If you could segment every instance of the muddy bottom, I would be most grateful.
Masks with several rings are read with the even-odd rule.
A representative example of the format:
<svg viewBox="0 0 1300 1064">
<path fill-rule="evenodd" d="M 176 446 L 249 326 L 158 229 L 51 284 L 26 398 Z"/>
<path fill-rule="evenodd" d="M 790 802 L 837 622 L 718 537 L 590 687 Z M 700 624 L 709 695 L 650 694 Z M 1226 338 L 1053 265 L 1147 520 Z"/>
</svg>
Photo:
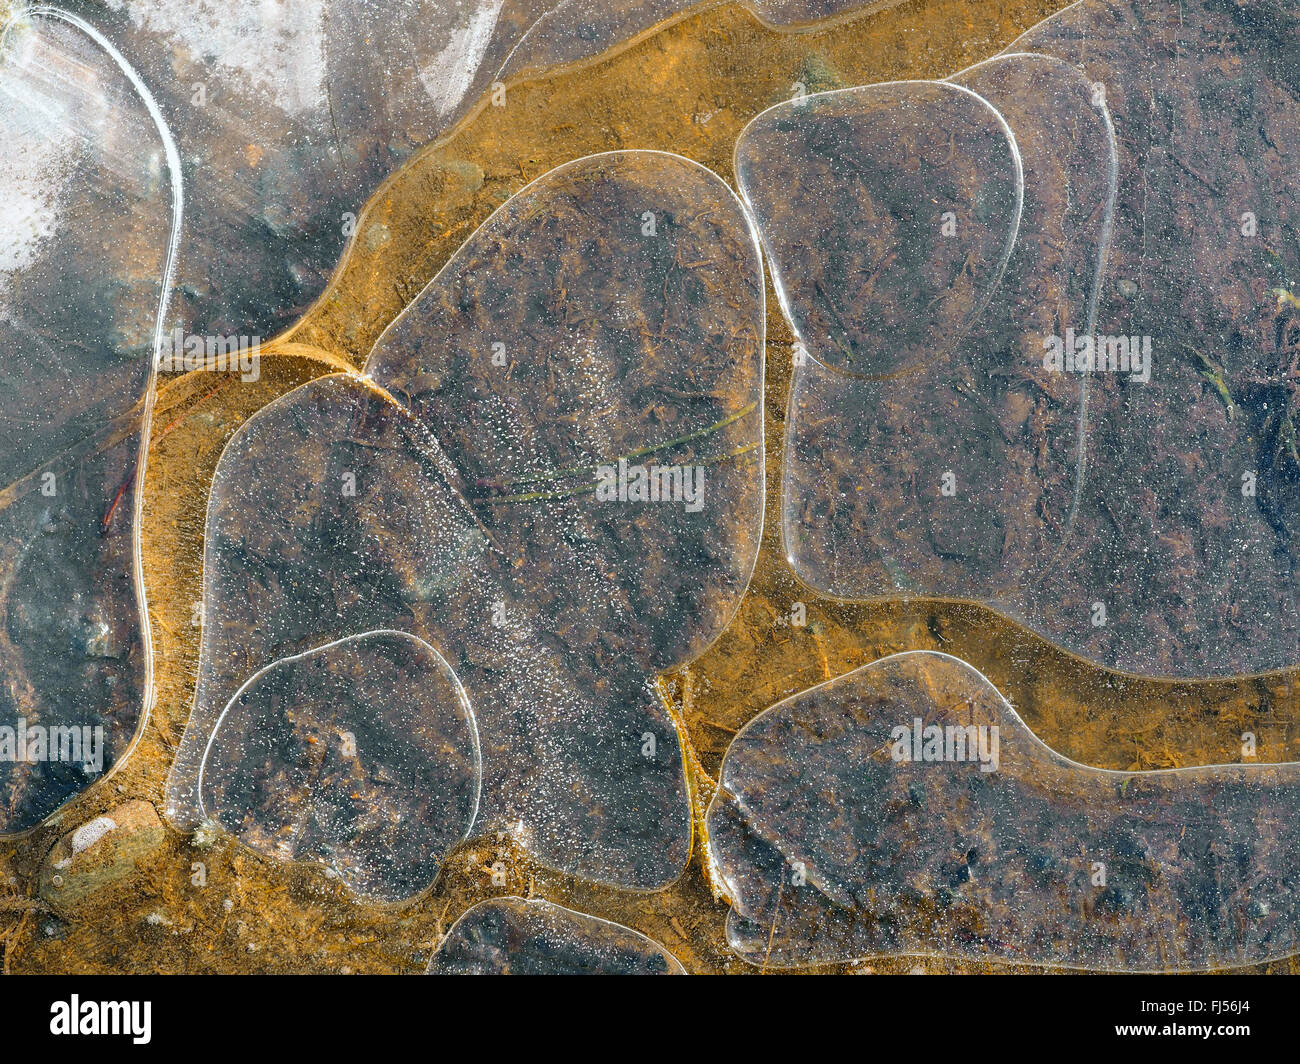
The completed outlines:
<svg viewBox="0 0 1300 1064">
<path fill-rule="evenodd" d="M 820 598 L 798 583 L 785 562 L 779 537 L 779 480 L 792 339 L 769 288 L 766 386 L 767 508 L 759 563 L 738 614 L 715 645 L 688 668 L 659 680 L 684 726 L 698 832 L 690 865 L 674 887 L 647 895 L 596 888 L 541 869 L 503 836 L 475 839 L 450 856 L 432 893 L 400 911 L 360 903 L 320 870 L 276 863 L 221 836 L 167 834 L 131 878 L 59 913 L 36 893 L 39 865 L 58 837 L 124 801 L 143 798 L 161 810 L 166 774 L 194 698 L 203 533 L 208 486 L 223 445 L 265 403 L 316 376 L 361 363 L 379 333 L 489 214 L 527 181 L 572 158 L 618 148 L 661 148 L 694 158 L 731 181 L 731 152 L 742 125 L 801 81 L 815 89 L 903 78 L 941 77 L 995 52 L 1061 5 L 1051 0 L 1002 3 L 917 2 L 799 32 L 774 31 L 733 5 L 685 17 L 590 65 L 509 87 L 507 108 L 481 107 L 446 138 L 425 150 L 377 192 L 362 218 L 354 250 L 321 300 L 290 333 L 264 348 L 258 382 L 206 373 L 162 379 L 143 512 L 145 568 L 157 664 L 157 706 L 135 752 L 111 779 L 86 793 L 32 835 L 0 845 L 0 944 L 5 972 L 423 972 L 444 932 L 472 903 L 512 894 L 536 896 L 626 925 L 661 943 L 691 972 L 757 972 L 726 949 L 727 903 L 714 899 L 701 866 L 699 832 L 724 751 L 738 729 L 773 702 L 894 651 L 934 648 L 961 657 L 986 674 L 1045 743 L 1072 759 L 1107 768 L 1142 769 L 1238 761 L 1242 731 L 1256 732 L 1260 761 L 1299 759 L 1300 700 L 1289 675 L 1198 684 L 1152 682 L 1109 673 L 1071 657 L 982 608 L 958 603 L 843 604 Z M 899 958 L 850 968 L 884 972 L 1013 970 L 1004 967 Z M 1292 959 L 1259 970 L 1300 971 Z"/>
</svg>

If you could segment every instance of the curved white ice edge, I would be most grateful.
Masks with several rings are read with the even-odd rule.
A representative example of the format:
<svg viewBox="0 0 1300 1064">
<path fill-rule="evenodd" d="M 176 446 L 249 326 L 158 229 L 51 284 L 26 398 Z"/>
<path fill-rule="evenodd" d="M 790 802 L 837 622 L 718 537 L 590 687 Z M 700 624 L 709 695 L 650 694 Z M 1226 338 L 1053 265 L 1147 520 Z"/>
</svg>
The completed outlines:
<svg viewBox="0 0 1300 1064">
<path fill-rule="evenodd" d="M 1094 332 L 1099 300 L 1107 270 L 1113 240 L 1119 176 L 1117 135 L 1110 111 L 1104 96 L 1092 105 L 1102 120 L 1106 133 L 1108 148 L 1108 194 L 1098 246 L 1094 278 L 1085 313 L 1087 335 Z M 1080 376 L 1080 403 L 1074 498 L 1065 521 L 1065 535 L 1072 531 L 1082 499 L 1087 470 L 1088 404 L 1091 385 L 1087 374 Z M 1082 69 L 1058 57 L 1045 53 L 1016 50 L 1016 44 L 1044 23 L 1040 22 L 1020 36 L 1003 52 L 962 69 L 944 80 L 950 81 L 973 74 L 982 68 L 1007 60 L 1032 60 L 1038 62 L 1048 62 L 1073 72 L 1086 82 L 1088 77 Z"/>
<path fill-rule="evenodd" d="M 381 180 L 366 196 L 357 212 L 356 221 L 321 292 L 310 302 L 300 318 L 305 318 L 325 301 L 342 279 L 362 231 L 369 219 L 371 206 L 379 202 L 399 173 L 418 159 L 449 143 L 461 128 L 487 104 L 488 96 L 484 94 L 456 119 L 453 124 L 413 151 L 396 169 Z M 724 6 L 729 0 L 702 0 L 669 13 L 655 23 L 618 40 L 607 43 L 603 49 L 575 60 L 574 64 L 597 60 L 615 50 L 630 46 L 655 29 L 712 8 Z M 846 9 L 813 21 L 811 25 L 819 25 L 871 15 L 900 5 L 906 0 L 868 0 L 864 4 Z M 515 52 L 540 25 L 570 6 L 576 0 L 563 0 L 535 20 L 510 50 L 494 76 L 495 81 L 516 76 L 516 72 L 507 69 Z M 800 32 L 800 27 L 810 24 L 800 20 L 786 24 L 773 22 L 761 14 L 753 0 L 739 0 L 743 7 L 764 26 L 792 33 Z M 264 347 L 289 337 L 291 327 L 262 343 Z M 526 81 L 535 74 L 526 68 L 518 74 Z M 625 149 L 650 152 L 655 149 Z M 565 69 L 572 64 L 563 63 L 559 69 Z M 543 76 L 546 71 L 538 71 L 535 76 Z"/>
<path fill-rule="evenodd" d="M 253 673 L 228 700 L 209 733 L 199 765 L 194 791 L 199 813 L 205 821 L 211 817 L 203 802 L 203 783 L 209 757 L 217 735 L 228 713 L 239 698 L 267 673 L 282 666 L 295 663 L 322 652 L 345 646 L 371 637 L 394 637 L 408 642 L 429 652 L 450 678 L 456 695 L 468 719 L 473 746 L 473 758 L 476 781 L 473 808 L 467 829 L 458 844 L 470 836 L 476 823 L 481 802 L 482 774 L 481 746 L 475 712 L 458 676 L 438 650 L 422 639 L 407 632 L 393 629 L 375 629 L 347 636 L 271 662 Z M 210 818 L 220 823 L 219 815 Z"/>
<path fill-rule="evenodd" d="M 977 101 L 995 121 L 1007 140 L 1014 164 L 1016 181 L 1014 217 L 996 270 L 983 297 L 970 312 L 966 325 L 973 324 L 985 310 L 1000 286 L 1017 238 L 1023 210 L 1024 173 L 1020 150 L 1014 132 L 999 111 L 975 91 L 946 80 L 930 79 L 901 79 L 811 93 L 797 100 L 791 99 L 781 101 L 766 108 L 751 119 L 738 134 L 732 156 L 732 166 L 741 198 L 749 214 L 753 217 L 753 206 L 740 179 L 739 158 L 740 146 L 750 129 L 770 114 L 781 110 L 802 111 L 818 100 L 864 93 L 879 89 L 914 86 L 933 86 L 963 94 Z M 773 263 L 773 257 L 768 255 L 765 259 L 779 305 L 797 343 L 802 344 L 810 357 L 829 372 L 861 379 L 871 379 L 874 375 L 859 375 L 828 366 L 816 359 L 795 325 L 788 294 Z"/>
<path fill-rule="evenodd" d="M 969 323 L 973 325 L 997 293 L 1014 249 L 1023 210 L 1023 162 L 1014 132 L 999 111 L 975 91 L 947 80 L 929 79 L 901 79 L 809 94 L 798 101 L 784 100 L 765 108 L 752 118 L 738 134 L 732 156 L 732 169 L 735 174 L 739 196 L 751 225 L 758 232 L 754 209 L 739 177 L 739 156 L 740 146 L 750 128 L 773 112 L 806 108 L 811 102 L 822 98 L 857 93 L 880 88 L 920 85 L 939 86 L 974 98 L 992 115 L 1009 143 L 1015 168 L 1016 180 L 1014 219 L 996 272 L 983 298 L 971 312 Z M 768 255 L 759 234 L 759 240 L 764 249 L 764 263 L 780 308 L 794 339 L 818 366 L 830 373 L 867 380 L 871 377 L 849 374 L 820 362 L 808 347 L 795 322 L 788 294 L 774 265 L 772 256 Z M 809 584 L 795 571 L 793 557 L 784 541 L 784 527 L 781 528 L 782 548 L 788 566 L 801 584 L 820 596 L 826 593 Z M 788 469 L 783 461 L 779 488 L 784 498 Z M 1080 462 L 1085 460 L 1081 427 Z M 788 402 L 793 403 L 795 389 L 791 386 Z M 1072 515 L 1078 504 L 1077 493 Z M 792 422 L 787 410 L 787 425 Z"/>
<path fill-rule="evenodd" d="M 1103 122 L 1108 144 L 1108 191 L 1092 284 L 1085 313 L 1088 333 L 1093 331 L 1113 239 L 1118 190 L 1118 147 L 1113 119 L 1104 98 L 1093 106 Z M 1046 53 L 1019 51 L 1012 45 L 1002 52 L 972 64 L 939 81 L 883 82 L 809 95 L 799 102 L 800 107 L 816 97 L 877 87 L 904 84 L 948 84 L 976 96 L 997 114 L 1007 129 L 1011 127 L 988 99 L 956 82 L 985 68 L 1010 60 L 1029 60 L 1059 66 L 1087 82 L 1087 76 L 1081 68 Z M 1085 377 L 1080 380 L 1080 407 L 1077 427 L 1074 490 L 1070 509 L 1065 522 L 1065 535 L 1072 529 L 1081 504 L 1087 471 L 1087 457 L 1089 381 Z M 974 325 L 997 293 L 1017 241 L 1020 218 L 1019 212 L 1007 253 L 985 299 L 971 314 L 970 323 Z M 809 583 L 796 569 L 793 556 L 784 540 L 785 530 L 783 522 L 781 532 L 786 563 L 800 583 L 814 593 L 847 602 L 865 601 L 856 597 L 833 596 Z M 792 332 L 800 343 L 804 343 L 793 320 L 786 295 L 768 259 L 768 265 L 781 309 Z M 738 174 L 739 143 L 750 126 L 769 111 L 792 106 L 794 102 L 787 100 L 766 108 L 741 130 L 733 156 L 733 170 Z M 1023 163 L 1018 144 L 1011 129 L 1012 148 L 1018 165 L 1018 212 L 1023 211 Z M 844 370 L 826 366 L 810 350 L 807 355 L 821 369 L 834 374 L 844 374 Z M 783 461 L 781 477 L 782 498 L 786 496 L 788 470 Z M 793 405 L 795 389 L 791 387 L 788 403 Z M 787 409 L 787 424 L 793 424 L 792 411 Z M 750 205 L 742 187 L 741 195 Z"/>
<path fill-rule="evenodd" d="M 1140 777 L 1160 777 L 1221 772 L 1247 776 L 1278 769 L 1300 769 L 1300 761 L 1235 763 L 1221 763 L 1135 771 L 1107 769 L 1078 762 L 1049 747 L 1024 720 L 997 686 L 977 668 L 964 660 L 941 651 L 927 650 L 912 650 L 888 655 L 853 669 L 782 699 L 753 717 L 735 734 L 725 753 L 719 769 L 719 787 L 705 812 L 706 824 L 715 806 L 728 793 L 725 782 L 728 760 L 742 738 L 764 718 L 818 691 L 890 663 L 913 657 L 936 658 L 957 666 L 971 677 L 974 682 L 997 696 L 999 711 L 1021 730 L 1033 750 L 1071 770 L 1122 781 Z M 703 855 L 707 875 L 716 896 L 724 897 L 730 905 L 742 893 L 718 865 L 706 836 Z M 951 959 L 951 954 L 901 951 L 896 954 L 874 954 L 870 956 L 919 956 Z M 1276 959 L 1292 955 L 1292 951 L 1263 960 Z M 843 962 L 850 963 L 870 958 L 865 956 Z"/>
<path fill-rule="evenodd" d="M 36 5 L 15 9 L 0 30 L 0 59 L 11 31 L 29 29 L 32 22 L 42 18 L 66 24 L 85 34 L 104 51 L 132 85 L 157 129 L 164 151 L 171 193 L 172 217 L 153 334 L 153 349 L 141 422 L 134 483 L 135 503 L 132 515 L 133 584 L 140 614 L 141 641 L 144 654 L 144 701 L 133 737 L 109 769 L 84 790 L 71 796 L 45 819 L 42 824 L 81 795 L 113 776 L 135 749 L 151 717 L 156 697 L 154 650 L 143 567 L 142 544 L 142 517 L 148 453 L 156 391 L 157 366 L 165 344 L 167 316 L 171 301 L 183 229 L 184 207 L 183 177 L 179 152 L 165 117 L 144 81 L 110 41 L 85 19 L 51 5 Z"/>
<path fill-rule="evenodd" d="M 665 7 L 653 19 L 612 40 L 602 42 L 597 50 L 564 62 L 562 66 L 598 59 L 615 49 L 622 49 L 634 43 L 648 33 L 700 13 L 725 6 L 729 0 L 698 0 L 681 4 L 675 0 L 659 0 Z M 759 0 L 732 0 L 765 27 L 784 32 L 798 32 L 798 28 L 807 25 L 818 26 L 848 19 L 864 18 L 901 4 L 905 0 L 869 0 L 856 4 L 851 2 L 841 9 L 810 20 L 796 19 L 789 22 L 780 22 L 763 13 Z M 581 2 L 591 3 L 591 0 L 562 0 L 536 18 L 510 49 L 494 75 L 494 80 L 500 81 L 517 74 L 527 76 L 533 68 L 525 66 L 518 71 L 510 69 L 515 54 L 538 33 L 551 28 L 550 24 Z M 644 2 L 641 7 L 656 11 L 661 8 Z"/>
<path fill-rule="evenodd" d="M 494 81 L 499 81 L 515 72 L 509 69 L 516 53 L 538 33 L 549 27 L 549 23 L 559 18 L 562 13 L 577 5 L 580 0 L 562 0 L 559 4 L 546 10 L 534 20 L 509 50 L 494 74 Z M 651 28 L 658 22 L 671 18 L 681 11 L 674 6 L 674 0 L 667 0 L 669 9 L 653 23 L 638 30 L 634 30 L 630 36 L 634 37 Z M 591 54 L 590 58 L 595 58 L 609 49 L 618 46 L 622 41 L 610 42 L 599 51 Z M 655 0 L 651 0 L 643 6 L 649 7 Z"/>
<path fill-rule="evenodd" d="M 763 252 L 754 218 L 742 198 L 716 173 L 696 161 L 674 153 L 651 149 L 620 149 L 585 156 L 560 165 L 533 179 L 491 212 L 377 337 L 361 370 L 326 374 L 299 385 L 266 404 L 240 425 L 224 446 L 217 462 L 214 484 L 227 454 L 244 445 L 247 437 L 259 428 L 263 415 L 296 401 L 298 393 L 332 379 L 353 380 L 400 410 L 427 445 L 430 457 L 443 469 L 448 461 L 435 437 L 400 401 L 370 377 L 366 368 L 390 332 L 455 264 L 464 248 L 520 197 L 530 194 L 554 176 L 596 160 L 618 157 L 665 157 L 711 177 L 738 208 L 747 228 L 761 286 L 763 274 Z M 766 329 L 766 306 L 760 292 L 758 303 L 759 324 L 758 349 L 758 451 L 766 457 L 764 402 Z M 200 808 L 200 801 L 175 775 L 179 760 L 174 761 L 167 784 L 167 818 L 191 816 Z M 206 575 L 213 565 L 215 502 L 210 494 L 205 515 L 201 585 L 206 589 Z M 679 669 L 704 654 L 731 624 L 745 596 L 740 594 L 719 628 L 716 636 L 695 655 L 673 666 Z M 759 480 L 759 517 L 754 543 L 761 544 L 766 512 L 766 461 L 763 475 Z M 201 656 L 194 700 L 179 749 L 184 749 L 192 726 L 205 726 L 195 719 L 199 691 L 203 684 Z M 756 550 L 742 579 L 746 590 L 752 579 L 760 551 Z M 687 747 L 673 712 L 666 713 L 683 750 Z M 474 512 L 463 499 L 459 500 L 473 519 Z M 652 684 L 661 702 L 664 697 L 658 686 Z"/>
<path fill-rule="evenodd" d="M 761 717 L 810 694 L 859 674 L 905 658 L 916 657 L 939 658 L 956 665 L 997 696 L 1002 708 L 1014 723 L 1021 727 L 1035 749 L 1069 768 L 1083 772 L 1098 774 L 1119 780 L 1137 777 L 1165 776 L 1227 770 L 1247 773 L 1280 768 L 1300 768 L 1300 761 L 1235 763 L 1229 762 L 1161 769 L 1135 770 L 1108 769 L 1077 762 L 1058 752 L 1040 739 L 997 686 L 977 668 L 959 657 L 937 650 L 910 650 L 891 654 L 860 666 L 782 699 L 755 716 L 738 731 L 732 741 L 733 746 Z"/>
<path fill-rule="evenodd" d="M 464 911 L 449 927 L 432 951 L 435 955 L 457 930 L 461 923 L 482 909 L 495 907 L 508 903 L 522 903 L 529 908 L 554 910 L 564 915 L 578 918 L 578 922 L 590 922 L 601 926 L 601 930 L 610 929 L 628 934 L 666 957 L 677 969 L 667 974 L 688 974 L 676 956 L 662 944 L 635 929 L 608 919 L 574 910 L 543 898 L 524 897 L 516 895 L 507 895 L 477 902 Z"/>
<path fill-rule="evenodd" d="M 764 474 L 759 481 L 759 518 L 754 542 L 761 544 L 766 512 L 766 437 L 765 433 L 766 301 L 762 291 L 765 263 L 763 249 L 757 223 L 746 201 L 713 170 L 694 160 L 678 154 L 656 149 L 617 149 L 584 156 L 562 164 L 531 180 L 490 213 L 376 338 L 359 375 L 373 386 L 381 388 L 369 375 L 369 364 L 392 330 L 404 320 L 426 293 L 434 289 L 457 262 L 462 251 L 483 231 L 519 199 L 534 192 L 540 185 L 581 166 L 622 157 L 658 157 L 680 163 L 712 180 L 725 192 L 744 220 L 747 229 L 760 287 L 758 302 L 759 332 L 757 339 L 758 363 L 758 453 L 764 455 Z M 675 665 L 681 667 L 701 657 L 731 623 L 744 597 L 742 592 L 719 628 L 718 636 L 692 657 Z M 746 591 L 751 582 L 759 551 L 755 551 L 743 580 Z"/>
</svg>

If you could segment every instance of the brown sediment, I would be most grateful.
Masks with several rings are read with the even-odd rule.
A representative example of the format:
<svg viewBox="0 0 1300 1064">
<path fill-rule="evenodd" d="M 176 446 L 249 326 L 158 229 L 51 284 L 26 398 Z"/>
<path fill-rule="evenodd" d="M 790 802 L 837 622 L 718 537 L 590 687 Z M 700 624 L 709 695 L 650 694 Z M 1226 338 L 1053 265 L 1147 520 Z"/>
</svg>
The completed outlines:
<svg viewBox="0 0 1300 1064">
<path fill-rule="evenodd" d="M 731 181 L 732 148 L 743 125 L 811 71 L 820 88 L 910 77 L 943 77 L 993 53 L 1062 5 L 1058 0 L 1013 0 L 1005 4 L 928 0 L 794 32 L 774 30 L 737 5 L 703 9 L 592 63 L 509 86 L 505 108 L 482 105 L 440 142 L 420 153 L 378 191 L 359 220 L 356 240 L 328 290 L 294 330 L 262 348 L 260 380 L 196 373 L 161 383 L 144 497 L 144 562 L 156 656 L 157 708 L 135 751 L 119 771 L 28 837 L 0 845 L 0 950 L 5 970 L 24 972 L 420 972 L 443 932 L 471 904 L 489 897 L 528 893 L 630 926 L 660 942 L 692 972 L 755 972 L 728 952 L 722 931 L 727 905 L 712 898 L 697 848 L 680 882 L 663 892 L 639 894 L 590 886 L 539 868 L 507 838 L 476 838 L 449 858 L 434 892 L 398 912 L 358 903 L 318 871 L 263 859 L 224 836 L 211 843 L 168 831 L 168 845 L 141 867 L 131 898 L 100 907 L 90 901 L 65 920 L 42 912 L 34 894 L 39 863 L 58 837 L 127 798 L 145 798 L 161 811 L 167 770 L 194 698 L 206 495 L 218 457 L 233 433 L 262 406 L 309 379 L 362 363 L 377 337 L 489 214 L 530 180 L 573 158 L 612 149 L 653 148 L 692 157 Z M 1072 759 L 1107 768 L 1142 769 L 1239 761 L 1242 732 L 1257 734 L 1259 761 L 1296 760 L 1300 696 L 1288 675 L 1199 683 L 1164 683 L 1121 676 L 1090 666 L 978 606 L 939 603 L 844 604 L 820 598 L 797 582 L 782 556 L 778 517 L 780 468 L 792 338 L 769 289 L 766 410 L 767 505 L 762 549 L 753 581 L 730 627 L 703 657 L 660 683 L 688 733 L 694 799 L 706 800 L 732 732 L 781 698 L 896 650 L 937 649 L 963 658 L 984 672 L 1046 743 Z M 1013 970 L 927 959 L 919 966 L 931 971 Z M 901 957 L 847 970 L 908 971 L 919 962 Z M 807 625 L 790 624 L 794 603 L 806 604 Z M 1292 959 L 1259 970 L 1300 971 Z M 491 871 L 499 861 L 506 882 L 493 885 Z"/>
</svg>

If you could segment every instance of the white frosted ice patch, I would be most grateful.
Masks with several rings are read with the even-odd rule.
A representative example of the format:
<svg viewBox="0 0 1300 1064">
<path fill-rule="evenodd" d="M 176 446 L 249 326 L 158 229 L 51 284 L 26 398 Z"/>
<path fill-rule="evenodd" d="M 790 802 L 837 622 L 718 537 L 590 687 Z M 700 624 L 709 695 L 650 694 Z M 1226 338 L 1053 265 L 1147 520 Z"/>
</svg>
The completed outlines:
<svg viewBox="0 0 1300 1064">
<path fill-rule="evenodd" d="M 14 44 L 19 34 L 9 36 L 6 51 L 0 62 L 0 126 L 5 132 L 6 150 L 0 153 L 0 225 L 0 320 L 11 320 L 11 309 L 8 304 L 13 275 L 29 269 L 39 256 L 40 247 L 58 230 L 62 202 L 76 147 L 76 138 L 62 118 L 58 104 L 24 83 L 24 68 L 31 59 L 30 52 L 37 42 L 33 34 Z"/>
<path fill-rule="evenodd" d="M 240 4 L 214 0 L 104 0 L 114 10 L 126 9 L 134 25 L 167 37 L 188 50 L 195 59 L 207 58 L 219 72 L 247 83 L 266 95 L 279 109 L 290 115 L 325 105 L 324 92 L 326 73 L 325 0 L 241 0 Z"/>
</svg>

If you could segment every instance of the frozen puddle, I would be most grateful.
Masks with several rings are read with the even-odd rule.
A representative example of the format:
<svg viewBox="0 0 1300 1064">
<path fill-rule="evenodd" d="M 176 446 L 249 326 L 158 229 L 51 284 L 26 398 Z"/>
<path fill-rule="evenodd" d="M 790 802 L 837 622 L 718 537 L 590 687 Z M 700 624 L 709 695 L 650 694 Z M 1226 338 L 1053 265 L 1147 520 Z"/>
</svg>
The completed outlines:
<svg viewBox="0 0 1300 1064">
<path fill-rule="evenodd" d="M 357 893 L 379 900 L 401 900 L 422 892 L 434 879 L 445 853 L 465 838 L 477 813 L 481 775 L 477 734 L 470 705 L 449 667 L 426 643 L 402 633 L 372 631 L 271 665 L 253 676 L 227 706 L 210 739 L 197 787 L 204 808 L 216 811 L 242 841 L 262 853 L 281 859 L 316 860 L 334 871 Z"/>
<path fill-rule="evenodd" d="M 154 363 L 170 294 L 173 256 L 181 212 L 179 165 L 167 128 L 133 71 L 84 25 L 56 14 L 23 14 L 5 25 L 0 53 L 0 185 L 0 481 L 0 613 L 4 618 L 0 660 L 0 835 L 28 830 L 110 770 L 132 744 L 151 697 L 151 649 L 144 617 L 136 515 L 153 399 Z"/>
<path fill-rule="evenodd" d="M 506 107 L 503 84 L 596 56 L 693 4 L 686 0 L 274 0 L 98 0 L 74 5 L 117 48 L 155 94 L 186 162 L 188 207 L 176 282 L 187 298 L 176 308 L 191 335 L 238 335 L 261 341 L 286 332 L 323 293 L 359 226 L 362 209 L 381 184 L 419 150 L 445 134 L 479 102 Z M 765 18 L 796 23 L 844 5 L 844 0 L 810 5 L 803 0 L 777 0 L 759 5 Z"/>
<path fill-rule="evenodd" d="M 1293 812 L 1300 800 L 1300 764 L 1235 765 L 1148 772 L 1105 771 L 1068 761 L 1041 743 L 991 684 L 973 668 L 945 654 L 916 652 L 885 658 L 772 706 L 740 732 L 725 755 L 719 792 L 707 815 L 710 863 L 732 904 L 726 930 L 731 947 L 755 965 L 802 966 L 904 953 L 1124 971 L 1201 969 L 1250 964 L 1294 953 L 1299 915 L 1293 886 L 1300 836 Z"/>
<path fill-rule="evenodd" d="M 894 276 L 902 249 L 886 238 L 890 210 L 925 232 L 947 258 L 944 276 L 987 258 L 1014 231 L 1019 233 L 1007 265 L 974 290 L 967 275 L 944 281 L 949 302 L 967 292 L 961 318 L 940 309 L 934 319 L 900 294 L 891 314 L 918 331 L 914 340 L 883 320 L 862 343 L 877 360 L 868 376 L 851 376 L 815 342 L 795 372 L 788 429 L 783 510 L 786 544 L 796 570 L 808 583 L 842 597 L 873 597 L 881 592 L 989 597 L 1017 584 L 1060 550 L 1072 520 L 1085 393 L 1079 377 L 1049 374 L 1024 341 L 1063 320 L 1087 320 L 1107 214 L 1109 145 L 1104 124 L 1088 103 L 1089 88 L 1080 73 L 1054 59 L 1019 57 L 984 64 L 965 79 L 1012 117 L 1022 182 L 1019 204 L 1007 189 L 1013 174 L 982 163 L 952 187 L 947 163 L 923 155 L 919 175 L 909 174 L 900 190 L 894 174 L 908 170 L 911 152 L 884 169 L 873 152 L 874 195 L 886 206 L 862 210 L 877 220 L 850 226 L 847 239 L 878 259 L 881 276 Z M 947 110 L 978 123 L 979 143 L 1007 146 L 1006 134 L 988 118 L 988 104 L 951 85 L 922 83 L 851 90 L 827 98 L 857 113 L 857 123 L 892 139 L 906 123 L 912 140 L 920 141 Z M 841 278 L 837 291 L 857 294 L 832 314 L 846 323 L 879 314 L 875 291 Z M 773 168 L 769 145 L 746 135 L 741 152 Z M 806 136 L 823 136 L 821 124 L 811 112 L 798 118 L 817 127 Z M 786 245 L 768 244 L 777 261 L 788 258 Z M 1058 123 L 1075 138 L 1061 142 L 1051 132 Z M 1056 84 L 1054 95 L 1038 94 L 1042 84 Z M 805 150 L 791 145 L 791 167 Z M 931 252 L 916 267 L 926 274 Z"/>
</svg>

